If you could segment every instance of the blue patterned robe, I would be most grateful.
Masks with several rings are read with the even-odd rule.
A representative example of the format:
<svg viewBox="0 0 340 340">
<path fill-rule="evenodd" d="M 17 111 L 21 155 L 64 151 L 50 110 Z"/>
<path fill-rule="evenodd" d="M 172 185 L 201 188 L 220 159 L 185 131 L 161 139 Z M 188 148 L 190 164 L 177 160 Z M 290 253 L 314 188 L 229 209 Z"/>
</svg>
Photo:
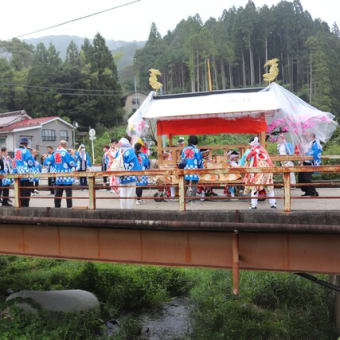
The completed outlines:
<svg viewBox="0 0 340 340">
<path fill-rule="evenodd" d="M 68 173 L 73 172 L 76 165 L 76 161 L 64 148 L 60 148 L 55 151 L 51 160 L 51 163 L 47 162 L 46 161 L 47 166 L 52 166 L 56 173 Z M 56 180 L 56 185 L 72 185 L 74 182 L 74 178 L 72 177 L 57 177 Z"/>
<path fill-rule="evenodd" d="M 123 158 L 124 166 L 125 170 L 135 171 L 142 170 L 141 166 L 138 161 L 137 157 L 134 150 L 132 148 L 125 150 L 123 153 Z M 136 176 L 120 176 L 119 179 L 120 184 L 126 184 L 134 182 L 136 182 Z"/>
<path fill-rule="evenodd" d="M 186 165 L 184 169 L 194 169 L 203 168 L 202 156 L 200 150 L 195 147 L 196 146 L 190 145 L 184 148 L 181 155 L 181 160 L 185 159 L 186 161 Z M 195 174 L 190 174 L 192 175 L 185 175 L 185 180 L 192 180 L 197 181 L 199 180 L 199 176 Z"/>
<path fill-rule="evenodd" d="M 27 148 L 23 147 L 18 147 L 20 148 L 15 149 L 14 156 L 14 166 L 13 173 L 20 174 L 26 174 L 30 173 L 35 161 L 31 153 Z M 25 181 L 29 181 L 32 179 L 28 178 L 22 178 L 19 180 L 23 182 Z"/>
<path fill-rule="evenodd" d="M 146 170 L 150 168 L 150 162 L 146 154 L 140 152 L 137 154 L 137 158 L 142 170 Z M 137 185 L 140 186 L 144 186 L 148 185 L 148 176 L 140 176 L 140 181 L 137 181 Z"/>
</svg>

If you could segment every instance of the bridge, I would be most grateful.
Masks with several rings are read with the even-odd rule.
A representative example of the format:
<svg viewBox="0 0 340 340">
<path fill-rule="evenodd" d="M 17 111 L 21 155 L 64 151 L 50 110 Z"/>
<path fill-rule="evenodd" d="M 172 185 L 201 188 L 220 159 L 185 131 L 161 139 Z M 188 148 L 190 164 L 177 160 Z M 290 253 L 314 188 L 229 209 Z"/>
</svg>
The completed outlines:
<svg viewBox="0 0 340 340">
<path fill-rule="evenodd" d="M 151 176 L 162 176 L 175 175 L 179 177 L 179 200 L 177 211 L 144 209 L 136 210 L 98 209 L 98 189 L 103 188 L 98 179 L 108 175 L 123 175 L 127 172 L 85 172 L 89 182 L 89 197 L 81 197 L 88 200 L 88 209 L 57 209 L 40 207 L 30 208 L 20 208 L 20 178 L 33 175 L 6 175 L 14 179 L 13 191 L 15 208 L 0 208 L 0 254 L 44 257 L 141 264 L 173 266 L 190 266 L 231 269 L 233 273 L 233 292 L 238 295 L 239 287 L 239 270 L 283 271 L 297 273 L 311 273 L 340 274 L 340 212 L 338 208 L 339 196 L 332 194 L 340 183 L 334 180 L 316 184 L 328 187 L 329 196 L 323 197 L 313 197 L 308 200 L 326 200 L 334 203 L 325 209 L 311 210 L 291 210 L 292 198 L 289 172 L 308 172 L 333 173 L 340 172 L 340 166 L 321 166 L 323 167 L 255 168 L 184 170 L 148 170 L 141 174 Z M 187 210 L 184 179 L 185 174 L 198 171 L 203 174 L 208 172 L 211 174 L 271 172 L 283 178 L 275 184 L 282 189 L 282 196 L 276 197 L 284 202 L 282 211 L 272 209 L 251 211 L 239 209 L 225 210 Z M 33 176 L 42 178 L 55 177 L 57 174 L 42 174 Z M 129 175 L 134 174 L 138 175 L 142 173 L 130 171 Z M 73 173 L 74 178 L 85 174 Z"/>
</svg>

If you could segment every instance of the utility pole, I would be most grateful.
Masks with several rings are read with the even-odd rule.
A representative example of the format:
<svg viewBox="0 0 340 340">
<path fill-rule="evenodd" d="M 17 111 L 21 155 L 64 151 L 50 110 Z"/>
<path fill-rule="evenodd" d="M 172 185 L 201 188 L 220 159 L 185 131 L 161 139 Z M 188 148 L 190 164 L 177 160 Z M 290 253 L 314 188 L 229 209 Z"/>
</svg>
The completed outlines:
<svg viewBox="0 0 340 340">
<path fill-rule="evenodd" d="M 90 129 L 89 132 L 89 139 L 91 140 L 92 152 L 93 164 L 95 164 L 95 160 L 94 147 L 94 140 L 96 139 L 95 134 L 96 136 L 96 131 L 94 129 Z"/>
<path fill-rule="evenodd" d="M 209 91 L 212 91 L 212 82 L 211 77 L 210 64 L 210 60 L 211 59 L 207 58 L 207 63 L 208 73 L 208 77 Z"/>
</svg>

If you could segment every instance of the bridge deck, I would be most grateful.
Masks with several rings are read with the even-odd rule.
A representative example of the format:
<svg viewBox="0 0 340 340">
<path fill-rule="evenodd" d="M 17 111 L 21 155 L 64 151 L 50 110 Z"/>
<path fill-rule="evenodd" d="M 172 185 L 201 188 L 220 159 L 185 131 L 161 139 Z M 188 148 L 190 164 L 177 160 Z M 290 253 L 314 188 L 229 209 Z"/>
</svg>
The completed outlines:
<svg viewBox="0 0 340 340">
<path fill-rule="evenodd" d="M 340 197 L 340 188 L 317 188 L 321 197 L 315 198 L 307 198 L 301 197 L 302 193 L 300 189 L 293 189 L 291 195 L 297 198 L 292 198 L 291 208 L 293 211 L 298 210 L 333 210 L 340 209 L 340 199 L 328 199 L 325 197 Z M 245 210 L 249 208 L 249 199 L 227 200 L 223 198 L 214 197 L 214 201 L 204 201 L 198 200 L 193 203 L 188 203 L 186 207 L 189 210 L 237 210 Z M 167 200 L 167 202 L 155 202 L 153 196 L 156 190 L 145 190 L 143 193 L 143 204 L 135 207 L 138 210 L 152 209 L 159 210 L 179 210 L 179 204 L 178 200 L 173 201 Z M 96 204 L 98 209 L 119 209 L 120 205 L 118 194 L 113 194 L 106 190 L 100 190 L 96 192 L 97 200 Z M 39 195 L 31 197 L 30 204 L 31 207 L 54 207 L 54 195 L 49 195 L 48 191 L 40 191 Z M 73 196 L 78 197 L 73 200 L 73 206 L 76 208 L 88 208 L 89 204 L 89 191 L 73 190 Z M 284 193 L 282 189 L 275 189 L 276 196 L 283 198 L 277 200 L 278 210 L 284 210 Z M 259 202 L 258 209 L 268 209 L 268 202 Z M 215 192 L 222 196 L 224 196 L 223 189 L 214 189 Z M 61 203 L 62 207 L 66 207 L 66 201 L 64 196 Z"/>
</svg>

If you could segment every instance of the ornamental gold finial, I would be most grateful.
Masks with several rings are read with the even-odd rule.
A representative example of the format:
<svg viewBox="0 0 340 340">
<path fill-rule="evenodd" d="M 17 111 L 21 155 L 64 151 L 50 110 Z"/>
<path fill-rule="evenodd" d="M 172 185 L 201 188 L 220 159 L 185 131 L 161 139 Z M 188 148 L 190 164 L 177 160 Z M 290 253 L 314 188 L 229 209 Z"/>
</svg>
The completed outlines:
<svg viewBox="0 0 340 340">
<path fill-rule="evenodd" d="M 161 84 L 163 83 L 158 82 L 157 77 L 162 75 L 160 71 L 156 69 L 149 69 L 150 74 L 149 81 L 150 86 L 156 91 L 161 89 L 163 85 Z"/>
<path fill-rule="evenodd" d="M 264 74 L 263 77 L 264 81 L 270 83 L 275 81 L 279 74 L 279 69 L 278 64 L 279 60 L 278 58 L 274 58 L 266 62 L 267 63 L 263 66 L 266 67 L 270 67 L 269 70 L 269 72 Z"/>
</svg>

